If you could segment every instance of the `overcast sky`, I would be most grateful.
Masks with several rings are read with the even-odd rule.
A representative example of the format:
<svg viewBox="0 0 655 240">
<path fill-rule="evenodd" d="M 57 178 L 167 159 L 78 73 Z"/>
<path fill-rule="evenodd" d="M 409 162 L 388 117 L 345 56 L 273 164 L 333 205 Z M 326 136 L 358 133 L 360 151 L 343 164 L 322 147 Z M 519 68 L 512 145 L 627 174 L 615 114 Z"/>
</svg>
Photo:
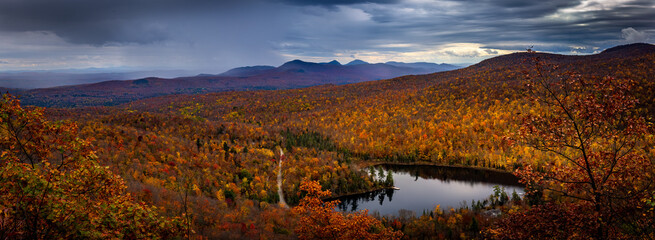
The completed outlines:
<svg viewBox="0 0 655 240">
<path fill-rule="evenodd" d="M 472 63 L 501 54 L 524 50 L 532 45 L 534 50 L 567 54 L 589 54 L 617 45 L 636 42 L 655 42 L 655 0 L 534 0 L 311 0 L 16 0 L 0 0 L 0 70 L 34 70 L 80 68 L 126 68 L 135 70 L 154 69 L 182 69 L 208 73 L 219 73 L 233 67 L 252 65 L 279 65 L 289 60 L 328 61 L 335 59 L 343 63 L 356 59 L 372 62 L 401 61 L 407 62 Z"/>
</svg>

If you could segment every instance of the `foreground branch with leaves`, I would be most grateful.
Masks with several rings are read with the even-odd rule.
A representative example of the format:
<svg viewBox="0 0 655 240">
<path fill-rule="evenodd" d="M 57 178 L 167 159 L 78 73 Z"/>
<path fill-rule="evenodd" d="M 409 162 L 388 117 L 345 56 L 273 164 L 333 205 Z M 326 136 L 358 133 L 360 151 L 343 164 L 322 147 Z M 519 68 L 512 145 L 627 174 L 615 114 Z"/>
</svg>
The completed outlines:
<svg viewBox="0 0 655 240">
<path fill-rule="evenodd" d="M 528 164 L 517 172 L 533 193 L 543 192 L 555 200 L 526 212 L 521 216 L 512 216 L 501 223 L 505 231 L 497 232 L 499 238 L 510 238 L 514 232 L 531 233 L 543 233 L 553 236 L 567 236 L 565 232 L 575 232 L 579 238 L 591 237 L 597 239 L 642 237 L 653 236 L 653 212 L 647 210 L 646 200 L 651 199 L 649 195 L 654 188 L 653 159 L 648 153 L 652 147 L 647 144 L 647 138 L 652 138 L 652 129 L 637 107 L 638 101 L 632 94 L 635 83 L 627 79 L 601 78 L 584 78 L 574 73 L 556 73 L 557 69 L 547 72 L 542 71 L 543 65 L 538 61 L 534 71 L 528 73 L 528 89 L 536 110 L 524 115 L 518 138 L 520 142 L 547 153 L 550 159 L 543 165 Z M 532 220 L 541 224 L 527 224 L 517 219 Z M 563 232 L 559 222 L 571 230 Z"/>
</svg>

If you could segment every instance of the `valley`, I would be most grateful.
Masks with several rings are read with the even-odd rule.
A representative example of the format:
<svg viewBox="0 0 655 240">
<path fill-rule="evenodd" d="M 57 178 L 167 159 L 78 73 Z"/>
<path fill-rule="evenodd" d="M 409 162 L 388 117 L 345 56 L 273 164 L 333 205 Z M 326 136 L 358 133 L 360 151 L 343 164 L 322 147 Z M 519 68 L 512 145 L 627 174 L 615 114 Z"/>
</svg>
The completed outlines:
<svg viewBox="0 0 655 240">
<path fill-rule="evenodd" d="M 341 82 L 323 82 L 324 75 L 336 74 L 322 65 L 293 61 L 274 69 L 266 67 L 240 69 L 225 73 L 231 76 L 198 76 L 189 78 L 161 79 L 148 78 L 130 81 L 116 81 L 70 87 L 31 90 L 19 93 L 22 106 L 47 106 L 44 115 L 47 120 L 74 123 L 79 129 L 77 136 L 90 142 L 98 164 L 124 179 L 127 193 L 136 201 L 154 206 L 161 216 L 186 222 L 186 238 L 209 238 L 294 239 L 306 231 L 305 226 L 333 228 L 330 222 L 307 224 L 313 213 L 336 219 L 345 232 L 357 232 L 356 221 L 371 223 L 363 232 L 384 238 L 487 238 L 502 238 L 513 226 L 501 219 L 515 220 L 532 211 L 540 211 L 545 202 L 554 199 L 562 203 L 552 213 L 570 213 L 569 209 L 587 209 L 588 205 L 565 205 L 576 201 L 568 199 L 561 188 L 552 190 L 527 188 L 525 196 L 510 199 L 512 192 L 490 194 L 487 204 L 477 205 L 455 206 L 451 203 L 434 202 L 450 209 L 435 208 L 403 217 L 352 213 L 345 216 L 338 212 L 325 211 L 312 200 L 395 186 L 359 165 L 424 163 L 462 168 L 516 173 L 524 183 L 539 174 L 525 169 L 547 170 L 570 165 L 564 157 L 532 146 L 525 140 L 526 123 L 535 114 L 547 114 L 545 103 L 533 101 L 529 80 L 535 76 L 558 80 L 570 73 L 589 82 L 598 82 L 610 75 L 621 84 L 628 85 L 626 78 L 634 82 L 635 88 L 628 93 L 637 100 L 634 105 L 636 116 L 648 123 L 646 133 L 635 131 L 638 135 L 632 153 L 645 164 L 640 167 L 629 165 L 624 168 L 639 171 L 639 177 L 629 181 L 638 187 L 655 177 L 652 163 L 655 152 L 652 125 L 655 111 L 654 82 L 655 45 L 634 44 L 609 49 L 597 54 L 574 56 L 531 52 L 523 52 L 495 57 L 465 68 L 421 75 L 409 75 L 401 71 L 387 73 L 404 75 L 389 79 L 372 81 L 389 75 L 362 75 L 340 70 L 344 77 Z M 629 221 L 652 236 L 652 210 L 643 210 L 644 217 Z M 338 65 L 344 67 L 367 66 L 367 73 L 380 73 L 378 64 Z M 638 234 L 616 228 L 607 234 L 611 236 L 634 236 Z M 652 200 L 647 189 L 635 201 L 644 204 Z M 571 193 L 586 197 L 587 191 L 572 187 Z M 606 143 L 607 138 L 595 138 L 593 148 Z M 501 217 L 488 217 L 487 211 L 499 212 Z M 589 215 L 568 218 L 581 222 Z M 608 189 L 625 184 L 618 179 Z M 602 99 L 614 96 L 596 94 Z M 406 189 L 402 186 L 394 198 Z M 620 130 L 632 128 L 621 125 Z"/>
</svg>

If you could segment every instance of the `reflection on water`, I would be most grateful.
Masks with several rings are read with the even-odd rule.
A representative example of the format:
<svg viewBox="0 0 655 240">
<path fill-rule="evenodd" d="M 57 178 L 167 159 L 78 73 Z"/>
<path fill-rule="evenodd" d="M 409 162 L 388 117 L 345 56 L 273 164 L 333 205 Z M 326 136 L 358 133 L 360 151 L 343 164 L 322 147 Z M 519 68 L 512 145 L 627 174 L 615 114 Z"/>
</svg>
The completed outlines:
<svg viewBox="0 0 655 240">
<path fill-rule="evenodd" d="M 385 177 L 389 172 L 393 175 L 394 185 L 401 190 L 387 189 L 358 195 L 339 198 L 341 202 L 337 207 L 342 211 L 357 211 L 369 208 L 369 213 L 378 212 L 382 215 L 398 215 L 399 211 L 407 213 L 408 210 L 420 215 L 425 210 L 429 211 L 434 210 L 436 206 L 440 205 L 442 210 L 466 206 L 470 206 L 471 201 L 483 200 L 493 194 L 493 186 L 502 186 L 509 195 L 514 191 L 520 194 L 524 192 L 516 177 L 508 173 L 452 167 L 379 165 L 367 170 L 373 174 Z"/>
</svg>

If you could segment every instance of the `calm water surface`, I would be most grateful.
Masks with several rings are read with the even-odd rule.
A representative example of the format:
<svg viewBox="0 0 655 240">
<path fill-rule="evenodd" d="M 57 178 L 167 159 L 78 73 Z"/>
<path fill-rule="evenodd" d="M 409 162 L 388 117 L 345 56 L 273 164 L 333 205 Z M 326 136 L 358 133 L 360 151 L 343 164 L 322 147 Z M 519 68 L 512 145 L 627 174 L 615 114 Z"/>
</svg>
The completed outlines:
<svg viewBox="0 0 655 240">
<path fill-rule="evenodd" d="M 391 173 L 393 177 L 394 185 L 400 190 L 383 190 L 370 193 L 339 198 L 341 204 L 337 207 L 342 211 L 356 211 L 368 209 L 370 213 L 378 212 L 382 215 L 399 215 L 399 211 L 408 214 L 407 210 L 412 211 L 418 216 L 422 214 L 424 210 L 433 210 L 438 205 L 444 210 L 454 207 L 470 206 L 472 201 L 484 200 L 494 193 L 494 186 L 502 186 L 511 198 L 513 190 L 522 195 L 524 191 L 517 178 L 509 173 L 462 168 L 429 166 L 412 166 L 380 165 L 375 167 L 373 173 L 381 177 Z"/>
</svg>

